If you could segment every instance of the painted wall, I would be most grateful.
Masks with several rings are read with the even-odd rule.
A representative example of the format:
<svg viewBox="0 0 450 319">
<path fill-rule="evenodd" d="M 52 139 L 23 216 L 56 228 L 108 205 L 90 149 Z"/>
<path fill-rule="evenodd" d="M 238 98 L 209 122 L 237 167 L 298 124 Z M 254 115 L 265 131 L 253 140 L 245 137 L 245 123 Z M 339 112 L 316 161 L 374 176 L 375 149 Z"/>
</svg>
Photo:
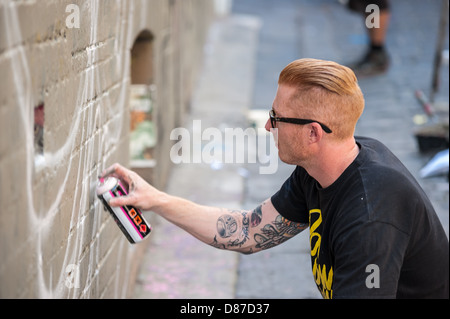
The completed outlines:
<svg viewBox="0 0 450 319">
<path fill-rule="evenodd" d="M 112 219 L 103 209 L 94 194 L 98 174 L 105 168 L 116 161 L 129 166 L 130 128 L 130 112 L 129 105 L 132 63 L 131 50 L 139 34 L 144 31 L 151 35 L 151 81 L 155 90 L 156 99 L 153 117 L 157 131 L 157 143 L 153 151 L 157 164 L 150 174 L 153 184 L 163 187 L 170 165 L 168 156 L 170 147 L 169 132 L 180 123 L 189 101 L 201 57 L 203 42 L 213 10 L 210 0 L 73 0 L 20 1 L 0 0 L 0 205 L 0 298 L 124 298 L 130 294 L 144 244 L 130 245 Z M 76 20 L 79 8 L 79 26 Z"/>
</svg>

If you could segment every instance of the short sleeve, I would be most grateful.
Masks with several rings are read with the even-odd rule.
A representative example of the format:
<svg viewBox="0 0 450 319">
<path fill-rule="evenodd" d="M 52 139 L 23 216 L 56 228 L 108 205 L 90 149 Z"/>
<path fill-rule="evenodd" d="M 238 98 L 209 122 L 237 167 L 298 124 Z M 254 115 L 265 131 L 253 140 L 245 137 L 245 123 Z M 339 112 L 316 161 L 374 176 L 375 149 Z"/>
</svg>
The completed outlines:
<svg viewBox="0 0 450 319">
<path fill-rule="evenodd" d="M 301 167 L 297 167 L 288 179 L 284 183 L 278 192 L 274 194 L 271 198 L 272 203 L 281 216 L 291 221 L 301 223 L 309 223 L 309 216 L 306 203 L 304 187 L 302 182 L 306 173 Z"/>
</svg>

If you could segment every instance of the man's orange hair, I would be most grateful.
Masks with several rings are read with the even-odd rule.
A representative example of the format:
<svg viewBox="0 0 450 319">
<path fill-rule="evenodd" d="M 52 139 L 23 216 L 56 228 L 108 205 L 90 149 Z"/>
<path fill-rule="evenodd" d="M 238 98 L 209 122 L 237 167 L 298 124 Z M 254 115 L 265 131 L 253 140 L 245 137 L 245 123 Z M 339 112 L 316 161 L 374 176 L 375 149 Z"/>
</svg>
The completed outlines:
<svg viewBox="0 0 450 319">
<path fill-rule="evenodd" d="M 325 124 L 333 131 L 332 135 L 338 139 L 345 139 L 353 136 L 356 124 L 364 109 L 364 98 L 354 73 L 351 69 L 334 62 L 314 59 L 299 59 L 291 63 L 281 72 L 278 83 L 280 85 L 286 85 L 298 88 L 297 93 L 291 97 L 292 105 L 298 116 L 305 118 L 316 120 Z"/>
</svg>

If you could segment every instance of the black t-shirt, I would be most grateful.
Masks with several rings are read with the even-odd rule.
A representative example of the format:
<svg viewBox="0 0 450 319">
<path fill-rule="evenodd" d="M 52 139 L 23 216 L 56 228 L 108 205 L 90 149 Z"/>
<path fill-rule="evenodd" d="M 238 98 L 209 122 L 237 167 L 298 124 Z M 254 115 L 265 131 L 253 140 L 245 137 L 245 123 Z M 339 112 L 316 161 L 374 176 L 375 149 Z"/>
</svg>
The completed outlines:
<svg viewBox="0 0 450 319">
<path fill-rule="evenodd" d="M 297 167 L 281 188 L 271 199 L 274 206 L 282 216 L 294 222 L 309 223 L 312 269 L 314 278 L 320 291 L 325 298 L 449 298 L 449 242 L 444 230 L 428 198 L 415 179 L 392 153 L 380 142 L 367 138 L 355 138 L 361 151 L 354 161 L 333 184 L 323 189 L 303 168 Z"/>
</svg>

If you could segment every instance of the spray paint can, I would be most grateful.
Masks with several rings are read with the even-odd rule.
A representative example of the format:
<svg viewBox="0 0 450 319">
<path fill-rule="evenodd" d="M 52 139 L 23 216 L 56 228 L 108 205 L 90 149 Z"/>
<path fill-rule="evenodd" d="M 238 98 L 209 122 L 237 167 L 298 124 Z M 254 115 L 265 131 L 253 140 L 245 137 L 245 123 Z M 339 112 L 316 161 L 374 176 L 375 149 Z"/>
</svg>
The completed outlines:
<svg viewBox="0 0 450 319">
<path fill-rule="evenodd" d="M 98 197 L 102 202 L 104 206 L 109 212 L 130 243 L 138 243 L 145 239 L 151 233 L 151 226 L 144 218 L 140 210 L 132 206 L 111 207 L 108 203 L 111 198 L 127 195 L 126 189 L 122 184 L 120 180 L 114 177 L 108 177 L 106 178 L 101 178 L 98 183 L 96 190 L 96 193 Z"/>
</svg>

